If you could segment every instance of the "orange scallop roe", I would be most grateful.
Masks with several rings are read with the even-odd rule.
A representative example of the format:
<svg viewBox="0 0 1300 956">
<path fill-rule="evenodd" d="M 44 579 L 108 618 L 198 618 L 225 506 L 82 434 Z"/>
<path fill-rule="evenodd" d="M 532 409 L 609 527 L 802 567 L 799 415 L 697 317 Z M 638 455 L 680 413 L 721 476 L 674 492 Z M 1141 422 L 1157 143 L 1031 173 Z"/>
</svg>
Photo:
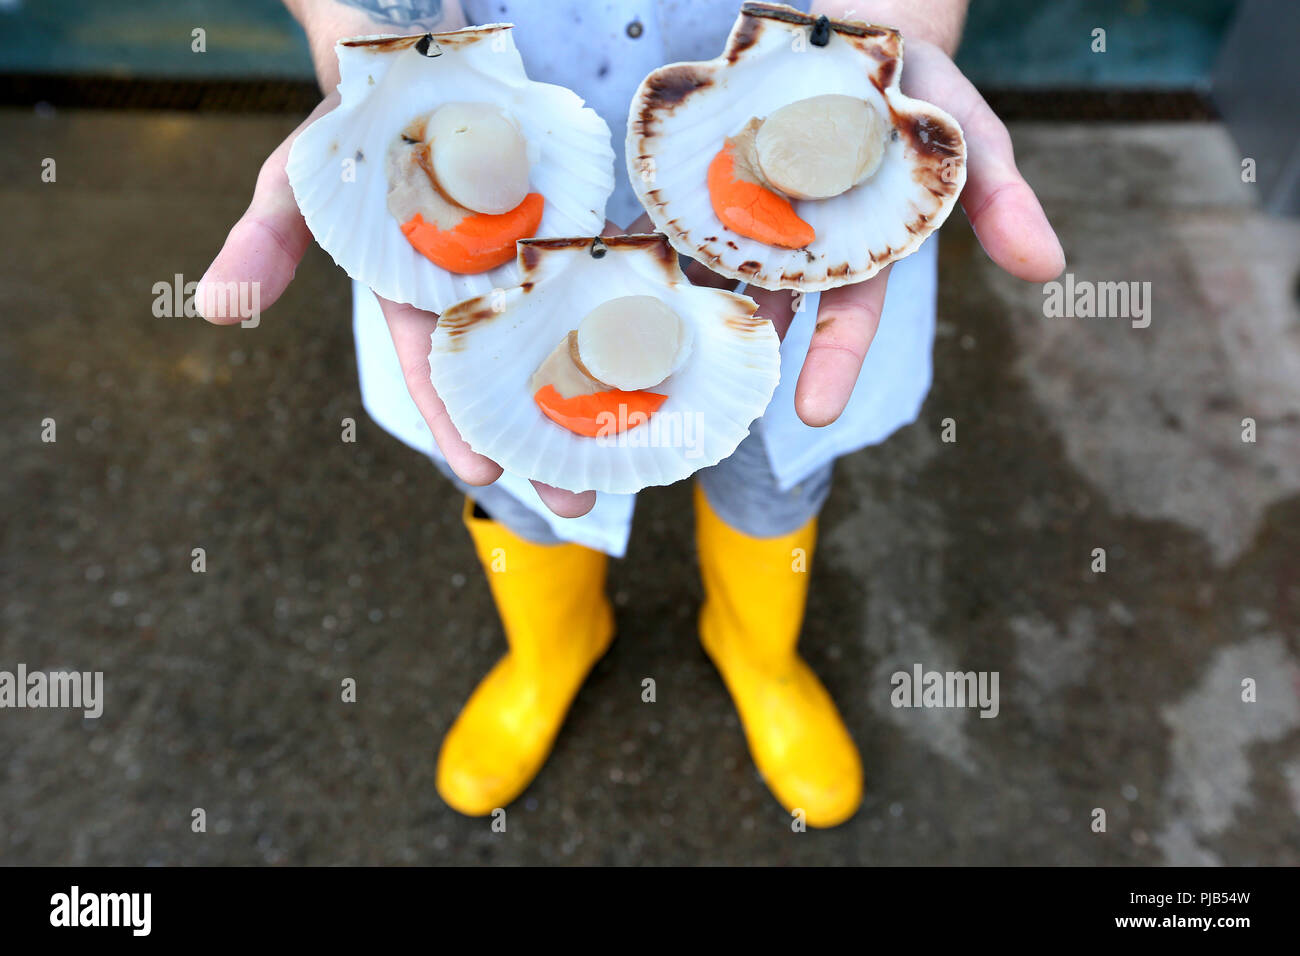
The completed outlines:
<svg viewBox="0 0 1300 956">
<path fill-rule="evenodd" d="M 623 432 L 644 424 L 663 403 L 668 396 L 643 390 L 633 391 L 611 390 L 565 398 L 551 385 L 545 385 L 535 393 L 534 400 L 546 417 L 572 432 L 587 437 L 602 437 Z"/>
<path fill-rule="evenodd" d="M 516 240 L 535 237 L 543 214 L 544 200 L 540 193 L 529 193 L 518 206 L 504 213 L 496 215 L 474 213 L 467 216 L 450 230 L 440 230 L 417 213 L 400 228 L 414 248 L 439 267 L 456 274 L 474 274 L 484 272 L 511 261 L 516 255 Z"/>
<path fill-rule="evenodd" d="M 798 216 L 787 199 L 757 183 L 738 177 L 735 168 L 734 145 L 728 142 L 711 162 L 708 169 L 707 182 L 713 209 L 723 224 L 736 233 L 769 245 L 792 249 L 805 247 L 815 239 L 815 229 Z"/>
</svg>

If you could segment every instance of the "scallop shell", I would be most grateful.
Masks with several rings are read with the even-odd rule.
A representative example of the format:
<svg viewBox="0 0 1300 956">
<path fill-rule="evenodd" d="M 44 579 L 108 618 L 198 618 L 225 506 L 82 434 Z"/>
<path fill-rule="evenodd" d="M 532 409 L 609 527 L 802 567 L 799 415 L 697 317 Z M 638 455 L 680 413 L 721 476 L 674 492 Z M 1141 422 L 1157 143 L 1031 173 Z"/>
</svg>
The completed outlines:
<svg viewBox="0 0 1300 956">
<path fill-rule="evenodd" d="M 748 297 L 687 282 L 666 238 L 658 234 L 593 238 L 535 239 L 518 243 L 523 284 L 461 302 L 444 311 L 432 336 L 431 376 L 450 417 L 471 448 L 497 462 L 509 472 L 569 490 L 632 493 L 646 486 L 671 484 L 729 456 L 767 406 L 780 377 L 779 340 L 770 322 L 755 315 L 756 304 Z M 611 298 L 638 294 L 656 295 L 689 324 L 694 343 L 683 365 L 653 391 L 669 396 L 646 423 L 611 437 L 580 437 L 546 418 L 533 400 L 528 381 L 538 366 L 590 310 Z"/>
<path fill-rule="evenodd" d="M 745 3 L 721 57 L 710 61 L 670 64 L 647 75 L 630 106 L 626 152 L 631 183 L 656 227 L 667 235 L 675 248 L 722 275 L 768 289 L 819 291 L 869 279 L 887 264 L 913 252 L 948 217 L 965 182 L 965 142 L 958 123 L 942 109 L 902 95 L 899 87 L 904 41 L 896 30 L 856 22 L 826 21 L 824 46 L 815 45 L 818 19 L 781 4 Z M 805 248 L 791 250 L 771 246 L 732 232 L 714 215 L 706 182 L 707 168 L 727 137 L 737 134 L 752 117 L 765 117 L 786 104 L 827 92 L 864 98 L 891 120 L 894 129 L 878 172 L 840 196 L 816 201 L 792 201 L 797 214 L 815 228 L 817 238 Z"/>
<path fill-rule="evenodd" d="M 418 116 L 448 102 L 492 102 L 514 119 L 529 143 L 530 187 L 546 199 L 538 236 L 589 234 L 603 230 L 605 204 L 614 187 L 614 157 L 608 125 L 570 89 L 528 80 L 508 24 L 495 24 L 435 35 L 360 37 L 338 43 L 341 105 L 309 126 L 295 141 L 288 160 L 288 175 L 301 211 L 316 240 L 348 274 L 389 299 L 436 312 L 464 298 L 518 282 L 518 270 L 514 260 L 481 274 L 461 275 L 440 269 L 411 246 L 387 207 L 386 151 L 404 128 Z"/>
</svg>

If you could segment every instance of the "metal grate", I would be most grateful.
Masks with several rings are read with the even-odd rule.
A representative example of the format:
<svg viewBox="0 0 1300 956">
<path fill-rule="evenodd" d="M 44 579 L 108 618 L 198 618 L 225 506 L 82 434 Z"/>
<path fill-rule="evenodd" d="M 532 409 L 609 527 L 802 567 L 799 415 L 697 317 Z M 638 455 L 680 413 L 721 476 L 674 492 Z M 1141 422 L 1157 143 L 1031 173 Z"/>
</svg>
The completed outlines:
<svg viewBox="0 0 1300 956">
<path fill-rule="evenodd" d="M 258 80 L 213 80 L 131 79 L 96 76 L 56 76 L 37 74 L 0 74 L 0 106 L 29 107 L 44 103 L 59 108 L 119 109 L 132 110 L 176 110 L 249 113 L 308 113 L 320 102 L 320 89 L 310 82 L 278 79 Z"/>
<path fill-rule="evenodd" d="M 133 79 L 98 76 L 58 76 L 39 74 L 0 74 L 0 106 L 30 107 L 43 103 L 62 108 L 211 111 L 217 112 L 306 114 L 319 102 L 322 93 L 310 82 L 278 79 L 233 80 Z M 984 91 L 984 96 L 999 115 L 1008 120 L 1089 121 L 1207 121 L 1219 116 L 1206 96 L 1191 90 L 1140 90 L 1056 89 L 1052 90 L 994 89 Z"/>
<path fill-rule="evenodd" d="M 997 114 L 1005 120 L 1036 120 L 1086 122 L 1120 121 L 1137 122 L 1172 121 L 1212 121 L 1220 117 L 1207 96 L 1195 90 L 1109 90 L 1090 88 L 1033 90 L 1016 89 L 984 90 L 983 95 Z"/>
</svg>

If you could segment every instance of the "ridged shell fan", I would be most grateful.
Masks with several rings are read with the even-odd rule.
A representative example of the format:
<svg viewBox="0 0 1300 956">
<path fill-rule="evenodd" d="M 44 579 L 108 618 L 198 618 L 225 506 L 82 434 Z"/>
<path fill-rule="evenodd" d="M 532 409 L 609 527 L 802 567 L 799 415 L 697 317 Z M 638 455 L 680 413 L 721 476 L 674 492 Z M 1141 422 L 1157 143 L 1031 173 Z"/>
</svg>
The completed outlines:
<svg viewBox="0 0 1300 956">
<path fill-rule="evenodd" d="M 521 237 L 593 234 L 603 230 L 605 204 L 614 187 L 614 157 L 608 125 L 571 90 L 528 79 L 508 24 L 496 24 L 433 35 L 359 37 L 338 43 L 341 104 L 312 123 L 294 142 L 287 165 L 296 200 L 315 239 L 348 274 L 387 298 L 437 312 L 459 300 L 519 281 L 514 242 Z M 450 159 L 441 148 L 475 138 Z M 431 223 L 436 212 L 450 217 L 449 224 Z M 497 169 L 512 158 L 514 169 Z M 405 220 L 417 208 L 425 214 Z M 439 265 L 450 254 L 453 266 Z"/>
<path fill-rule="evenodd" d="M 865 280 L 914 249 L 948 217 L 966 180 L 965 143 L 958 123 L 940 108 L 902 95 L 899 84 L 903 61 L 903 38 L 894 29 L 813 17 L 781 4 L 745 3 L 721 56 L 711 61 L 670 64 L 647 75 L 630 106 L 626 154 L 630 180 L 656 228 L 666 234 L 676 249 L 722 275 L 771 290 L 819 291 Z"/>
<path fill-rule="evenodd" d="M 432 336 L 431 377 L 451 419 L 470 447 L 515 474 L 568 490 L 631 493 L 647 486 L 672 484 L 730 455 L 769 403 L 780 375 L 779 340 L 771 322 L 755 315 L 756 304 L 746 296 L 691 284 L 682 273 L 676 255 L 663 235 L 533 239 L 518 243 L 522 284 L 463 301 L 444 311 Z M 607 428 L 580 431 L 541 401 L 537 378 L 559 362 L 569 368 L 564 374 L 586 381 L 617 379 L 633 392 L 601 392 L 614 398 Z M 635 320 L 618 331 L 622 310 L 636 311 Z M 652 404 L 637 404 L 648 395 Z"/>
</svg>

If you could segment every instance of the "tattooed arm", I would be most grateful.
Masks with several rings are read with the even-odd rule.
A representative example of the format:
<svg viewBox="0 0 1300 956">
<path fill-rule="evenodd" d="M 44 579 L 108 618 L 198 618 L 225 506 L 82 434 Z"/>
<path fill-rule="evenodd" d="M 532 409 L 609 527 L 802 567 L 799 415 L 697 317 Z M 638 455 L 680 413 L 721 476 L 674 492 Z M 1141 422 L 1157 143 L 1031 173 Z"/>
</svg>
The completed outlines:
<svg viewBox="0 0 1300 956">
<path fill-rule="evenodd" d="M 467 22 L 459 0 L 285 0 L 286 6 L 302 26 L 308 38 L 317 74 L 323 90 L 329 92 L 337 85 L 338 77 L 334 46 L 338 39 L 350 36 L 385 33 L 410 34 L 451 31 L 466 26 Z"/>
<path fill-rule="evenodd" d="M 400 27 L 415 26 L 428 31 L 432 31 L 440 27 L 444 14 L 442 0 L 337 0 L 345 5 L 365 11 L 375 20 Z"/>
</svg>

